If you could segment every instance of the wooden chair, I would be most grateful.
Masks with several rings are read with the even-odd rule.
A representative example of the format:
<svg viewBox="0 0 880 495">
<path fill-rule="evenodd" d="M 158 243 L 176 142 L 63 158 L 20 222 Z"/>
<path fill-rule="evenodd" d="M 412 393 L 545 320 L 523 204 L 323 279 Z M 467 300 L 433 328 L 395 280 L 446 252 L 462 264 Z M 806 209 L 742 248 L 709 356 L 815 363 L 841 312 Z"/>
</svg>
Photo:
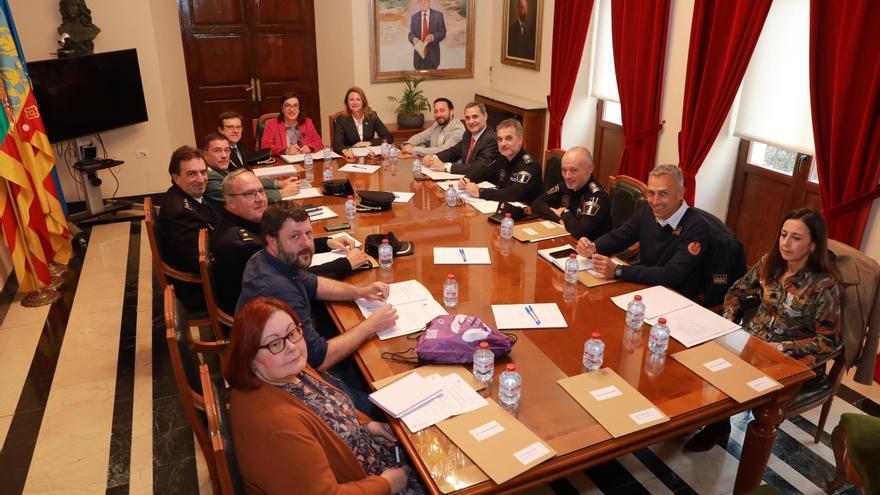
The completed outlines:
<svg viewBox="0 0 880 495">
<path fill-rule="evenodd" d="M 214 273 L 213 256 L 210 249 L 210 244 L 208 230 L 204 228 L 199 231 L 198 246 L 200 271 L 210 325 L 216 340 L 222 341 L 228 338 L 228 330 L 232 327 L 233 318 L 221 309 L 217 304 L 215 296 L 217 289 Z"/>
<path fill-rule="evenodd" d="M 544 155 L 544 172 L 543 183 L 544 191 L 548 190 L 562 181 L 561 168 L 561 160 L 566 150 L 556 148 L 558 149 L 545 150 Z"/>
<path fill-rule="evenodd" d="M 261 150 L 261 142 L 264 129 L 267 121 L 277 119 L 279 112 L 267 113 L 262 115 L 258 118 L 252 119 L 252 125 L 255 151 Z"/>
<path fill-rule="evenodd" d="M 328 127 L 329 141 L 332 147 L 335 127 L 334 123 L 337 118 L 345 114 L 345 110 L 341 110 L 328 116 Z"/>
<path fill-rule="evenodd" d="M 225 349 L 226 342 L 208 342 L 192 339 L 186 317 L 186 310 L 175 296 L 173 286 L 168 286 L 164 293 L 165 322 L 166 326 L 166 340 L 173 372 L 185 414 L 207 463 L 215 494 L 220 493 L 217 474 L 212 461 L 213 451 L 207 426 L 202 383 L 199 377 L 197 353 L 217 355 Z"/>
<path fill-rule="evenodd" d="M 839 423 L 832 432 L 832 445 L 837 469 L 835 478 L 829 481 L 825 491 L 830 494 L 836 492 L 848 478 L 861 493 L 872 494 L 880 493 L 880 477 L 876 468 L 878 459 L 880 440 L 880 418 L 863 414 L 843 413 Z"/>
<path fill-rule="evenodd" d="M 231 433 L 229 429 L 228 408 L 225 401 L 219 399 L 223 396 L 212 380 L 207 366 L 202 364 L 199 368 L 201 382 L 204 393 L 204 402 L 207 419 L 208 430 L 211 440 L 213 458 L 207 462 L 213 462 L 218 476 L 220 493 L 224 495 L 236 495 L 245 493 L 235 456 Z"/>
<path fill-rule="evenodd" d="M 201 278 L 194 274 L 178 270 L 165 263 L 162 253 L 160 238 L 161 232 L 159 221 L 159 208 L 154 204 L 149 196 L 144 199 L 144 208 L 145 222 L 152 258 L 152 262 L 161 288 L 164 292 L 169 285 L 169 278 L 189 283 L 201 284 Z M 189 326 L 201 326 L 210 324 L 207 311 L 190 315 Z"/>
<path fill-rule="evenodd" d="M 609 193 L 611 204 L 611 230 L 615 229 L 621 225 L 647 203 L 647 185 L 635 178 L 624 175 L 618 175 L 608 177 L 609 187 Z M 638 259 L 639 243 L 637 242 L 621 253 L 615 254 L 618 258 L 628 261 L 634 261 Z"/>
</svg>

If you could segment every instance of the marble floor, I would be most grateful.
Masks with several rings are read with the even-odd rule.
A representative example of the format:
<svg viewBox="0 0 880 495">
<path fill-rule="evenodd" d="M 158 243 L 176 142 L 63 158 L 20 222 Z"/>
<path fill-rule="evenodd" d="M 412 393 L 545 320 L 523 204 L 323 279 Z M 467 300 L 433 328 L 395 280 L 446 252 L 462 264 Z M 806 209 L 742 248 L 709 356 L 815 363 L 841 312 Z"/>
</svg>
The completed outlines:
<svg viewBox="0 0 880 495">
<path fill-rule="evenodd" d="M 94 226 L 86 256 L 72 261 L 61 302 L 39 308 L 25 308 L 13 299 L 0 328 L 0 494 L 35 493 L 151 493 L 174 494 L 211 493 L 206 468 L 184 417 L 165 348 L 161 299 L 154 286 L 149 248 L 142 222 L 135 221 Z M 682 438 L 665 442 L 528 491 L 533 495 L 554 494 L 644 493 L 651 494 L 730 494 L 749 418 L 747 413 L 735 417 L 733 432 L 727 446 L 696 455 L 681 452 Z M 787 494 L 820 494 L 834 468 L 829 435 L 841 413 L 852 411 L 880 415 L 880 385 L 862 386 L 847 378 L 834 404 L 820 444 L 811 443 L 818 417 L 817 409 L 783 423 L 763 480 Z M 848 484 L 841 493 L 857 493 Z"/>
</svg>

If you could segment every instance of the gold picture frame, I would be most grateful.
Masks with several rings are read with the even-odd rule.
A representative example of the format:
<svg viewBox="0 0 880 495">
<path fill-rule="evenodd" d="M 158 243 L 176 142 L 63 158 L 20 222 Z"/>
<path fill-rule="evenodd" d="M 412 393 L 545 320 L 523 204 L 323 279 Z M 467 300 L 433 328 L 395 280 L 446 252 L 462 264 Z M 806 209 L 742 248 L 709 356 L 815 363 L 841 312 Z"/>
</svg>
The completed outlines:
<svg viewBox="0 0 880 495">
<path fill-rule="evenodd" d="M 473 78 L 473 71 L 475 0 L 428 0 L 429 11 L 426 19 L 420 15 L 423 0 L 370 0 L 371 44 L 371 82 L 402 80 L 407 77 L 448 78 Z M 440 42 L 429 39 L 439 32 Z M 421 27 L 418 21 L 419 17 L 424 18 Z"/>
<path fill-rule="evenodd" d="M 503 13 L 501 63 L 513 65 L 540 71 L 543 6 L 543 0 L 504 0 Z M 520 19 L 523 6 L 525 10 L 525 18 L 524 22 Z"/>
</svg>

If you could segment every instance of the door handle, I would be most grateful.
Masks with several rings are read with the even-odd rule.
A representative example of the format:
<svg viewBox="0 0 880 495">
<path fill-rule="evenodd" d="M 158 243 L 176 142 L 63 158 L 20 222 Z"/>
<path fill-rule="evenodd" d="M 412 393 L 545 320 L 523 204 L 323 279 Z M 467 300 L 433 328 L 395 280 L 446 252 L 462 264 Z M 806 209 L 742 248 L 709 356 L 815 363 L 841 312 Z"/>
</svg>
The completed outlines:
<svg viewBox="0 0 880 495">
<path fill-rule="evenodd" d="M 256 102 L 257 100 L 257 96 L 254 92 L 255 88 L 255 82 L 254 78 L 250 78 L 250 86 L 246 88 L 245 89 L 246 92 L 250 92 L 251 94 L 252 101 Z"/>
<path fill-rule="evenodd" d="M 260 78 L 256 78 L 256 101 L 262 102 L 261 91 L 261 82 Z"/>
</svg>

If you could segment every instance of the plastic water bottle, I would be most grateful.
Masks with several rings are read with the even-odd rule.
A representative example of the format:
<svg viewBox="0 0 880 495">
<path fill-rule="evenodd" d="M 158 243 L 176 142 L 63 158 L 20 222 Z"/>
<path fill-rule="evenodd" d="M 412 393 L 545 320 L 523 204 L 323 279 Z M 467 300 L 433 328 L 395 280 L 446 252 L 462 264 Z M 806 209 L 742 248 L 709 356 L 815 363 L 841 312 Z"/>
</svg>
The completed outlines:
<svg viewBox="0 0 880 495">
<path fill-rule="evenodd" d="M 357 212 L 356 206 L 353 195 L 349 195 L 346 200 L 345 207 L 346 216 L 349 220 L 353 220 L 356 216 Z"/>
<path fill-rule="evenodd" d="M 650 334 L 648 342 L 648 346 L 651 352 L 658 354 L 665 354 L 668 347 L 670 332 L 665 318 L 659 318 L 657 323 L 651 327 Z"/>
<path fill-rule="evenodd" d="M 478 349 L 474 352 L 473 361 L 473 374 L 476 379 L 484 384 L 488 385 L 493 381 L 494 367 L 494 353 L 490 350 L 487 342 L 481 342 Z"/>
<path fill-rule="evenodd" d="M 451 184 L 446 190 L 445 195 L 445 201 L 447 206 L 452 207 L 457 206 L 458 200 L 458 195 L 455 184 Z"/>
<path fill-rule="evenodd" d="M 325 147 L 323 151 L 323 155 L 325 163 L 326 162 L 328 162 L 332 160 L 332 151 L 330 147 Z"/>
<path fill-rule="evenodd" d="M 381 245 L 379 246 L 378 253 L 380 267 L 384 268 L 388 268 L 392 266 L 393 262 L 393 252 L 392 248 L 389 243 L 388 239 L 383 239 Z"/>
<path fill-rule="evenodd" d="M 305 180 L 310 183 L 314 180 L 314 174 L 313 169 L 306 169 L 305 172 Z"/>
<path fill-rule="evenodd" d="M 448 275 L 443 287 L 443 294 L 444 304 L 448 307 L 454 307 L 458 305 L 459 289 L 459 285 L 453 273 Z"/>
<path fill-rule="evenodd" d="M 502 239 L 508 239 L 512 238 L 513 234 L 514 221 L 513 220 L 510 213 L 505 213 L 504 219 L 502 220 L 500 228 L 500 235 Z"/>
<path fill-rule="evenodd" d="M 389 154 L 392 161 L 397 161 L 399 152 L 398 148 L 392 145 L 390 148 Z"/>
<path fill-rule="evenodd" d="M 324 181 L 328 181 L 333 180 L 333 175 L 332 171 L 331 162 L 330 161 L 326 161 L 324 162 L 323 173 L 323 179 Z"/>
<path fill-rule="evenodd" d="M 635 295 L 633 299 L 627 304 L 626 319 L 626 323 L 629 328 L 636 329 L 640 329 L 644 321 L 644 317 L 646 308 L 644 302 L 643 304 L 641 295 Z"/>
<path fill-rule="evenodd" d="M 498 396 L 500 401 L 504 404 L 510 406 L 515 406 L 519 404 L 521 395 L 521 386 L 522 382 L 521 375 L 516 370 L 516 366 L 513 362 L 506 366 L 506 370 L 499 375 L 499 391 Z"/>
<path fill-rule="evenodd" d="M 593 332 L 590 339 L 587 340 L 584 345 L 584 351 L 582 361 L 584 368 L 588 371 L 594 371 L 600 369 L 604 360 L 604 353 L 605 345 L 599 332 Z"/>
<path fill-rule="evenodd" d="M 416 155 L 415 159 L 412 163 L 412 169 L 413 175 L 420 174 L 421 174 L 422 168 L 421 156 L 420 155 Z"/>
<path fill-rule="evenodd" d="M 303 165 L 305 170 L 312 170 L 313 168 L 313 158 L 310 153 L 306 153 L 304 157 Z"/>
<path fill-rule="evenodd" d="M 386 139 L 383 139 L 381 146 L 382 155 L 385 156 L 389 156 L 390 148 L 390 146 Z"/>
<path fill-rule="evenodd" d="M 565 263 L 565 282 L 572 284 L 577 282 L 578 280 L 579 265 L 576 254 L 571 254 Z"/>
</svg>

